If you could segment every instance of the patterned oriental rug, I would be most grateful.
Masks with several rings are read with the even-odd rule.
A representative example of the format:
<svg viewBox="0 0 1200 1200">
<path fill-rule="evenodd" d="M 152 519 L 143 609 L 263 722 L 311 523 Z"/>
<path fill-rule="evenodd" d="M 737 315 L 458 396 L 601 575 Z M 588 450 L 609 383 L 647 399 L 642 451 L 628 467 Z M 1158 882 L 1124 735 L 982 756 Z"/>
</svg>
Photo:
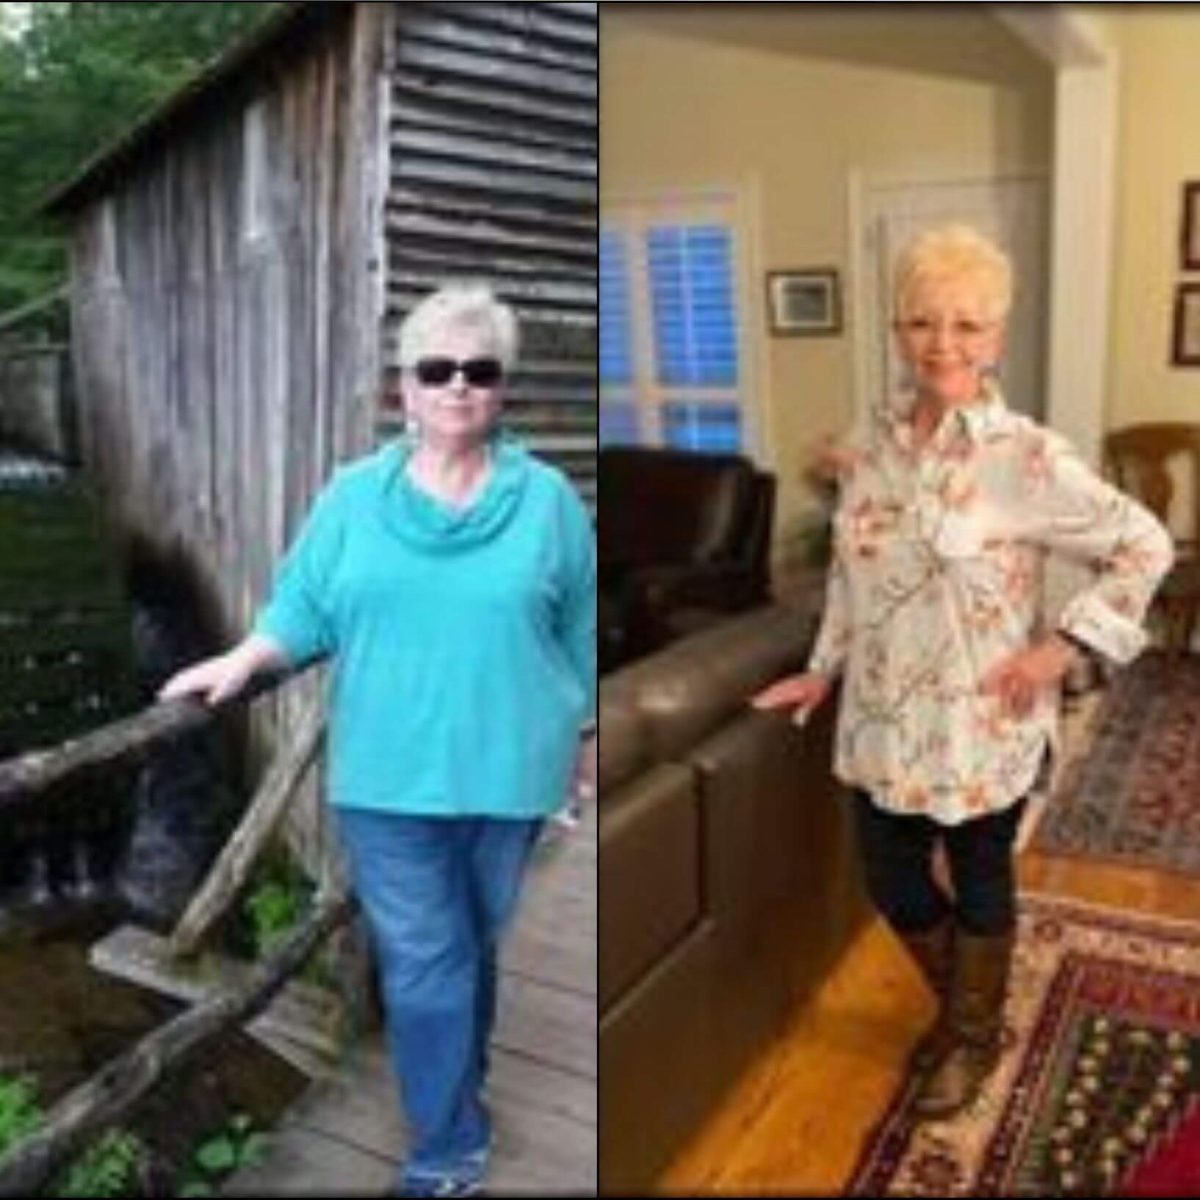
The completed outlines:
<svg viewBox="0 0 1200 1200">
<path fill-rule="evenodd" d="M 867 1143 L 846 1191 L 848 1195 L 1003 1196 L 1200 1195 L 1200 924 L 1134 916 L 1115 910 L 1028 894 L 1022 896 L 1019 932 L 1007 1011 L 1008 1046 L 995 1073 L 972 1108 L 945 1121 L 917 1123 L 910 1116 L 911 1085 L 903 1085 Z"/>
<path fill-rule="evenodd" d="M 1200 656 L 1173 657 L 1151 649 L 1115 677 L 1096 717 L 1089 746 L 1063 769 L 1061 781 L 1046 804 L 1033 836 L 1033 849 L 1050 854 L 1082 855 L 1179 872 L 1200 872 Z"/>
</svg>

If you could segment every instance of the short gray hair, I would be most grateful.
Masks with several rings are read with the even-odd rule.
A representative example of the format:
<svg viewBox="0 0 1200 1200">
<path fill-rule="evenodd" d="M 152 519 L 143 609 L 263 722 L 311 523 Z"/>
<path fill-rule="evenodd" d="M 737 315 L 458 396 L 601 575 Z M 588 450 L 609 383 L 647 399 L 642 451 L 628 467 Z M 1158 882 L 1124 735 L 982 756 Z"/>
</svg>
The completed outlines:
<svg viewBox="0 0 1200 1200">
<path fill-rule="evenodd" d="M 498 300 L 489 286 L 480 282 L 462 281 L 448 283 L 424 298 L 413 308 L 401 325 L 399 333 L 399 365 L 404 369 L 411 369 L 424 354 L 432 338 L 448 327 L 480 329 L 486 332 L 494 343 L 497 355 L 506 370 L 513 366 L 517 357 L 519 342 L 519 330 L 516 315 L 508 305 Z"/>
<path fill-rule="evenodd" d="M 1011 306 L 1013 286 L 1011 260 L 997 245 L 974 228 L 959 223 L 927 230 L 915 236 L 903 246 L 897 258 L 893 276 L 893 302 L 896 316 L 902 319 L 914 291 L 931 283 L 949 280 L 970 282 L 978 287 L 991 320 L 1004 320 Z"/>
</svg>

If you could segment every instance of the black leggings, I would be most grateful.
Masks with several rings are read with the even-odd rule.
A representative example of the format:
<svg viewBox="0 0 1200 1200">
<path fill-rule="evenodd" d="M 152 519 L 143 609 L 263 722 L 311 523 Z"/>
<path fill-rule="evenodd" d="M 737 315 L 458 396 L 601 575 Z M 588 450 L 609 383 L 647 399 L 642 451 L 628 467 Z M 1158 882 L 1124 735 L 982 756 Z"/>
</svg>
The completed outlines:
<svg viewBox="0 0 1200 1200">
<path fill-rule="evenodd" d="M 1015 878 L 1013 846 L 1025 802 L 1023 798 L 1004 810 L 946 827 L 923 815 L 893 813 L 876 806 L 865 792 L 855 791 L 854 799 L 858 839 L 868 893 L 881 914 L 900 934 L 928 930 L 952 913 L 966 931 L 983 937 L 1008 932 L 1015 924 Z M 934 845 L 940 837 L 943 843 L 955 896 L 951 898 L 937 883 L 932 870 Z"/>
</svg>

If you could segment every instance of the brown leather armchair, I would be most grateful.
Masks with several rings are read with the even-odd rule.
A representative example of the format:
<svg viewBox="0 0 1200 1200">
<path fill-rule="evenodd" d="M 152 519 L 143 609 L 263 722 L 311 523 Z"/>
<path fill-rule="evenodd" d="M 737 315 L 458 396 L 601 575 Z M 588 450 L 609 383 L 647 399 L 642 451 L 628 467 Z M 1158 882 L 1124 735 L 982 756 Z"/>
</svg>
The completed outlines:
<svg viewBox="0 0 1200 1200">
<path fill-rule="evenodd" d="M 766 682 L 800 666 L 815 627 L 815 615 L 772 605 L 730 618 L 606 677 L 600 687 L 600 953 L 599 957 L 601 1185 L 605 1192 L 645 1192 L 750 1061 L 780 1032 L 795 1007 L 817 987 L 867 914 L 842 788 L 829 773 L 834 705 L 828 704 L 801 733 L 783 715 L 752 712 L 746 699 Z"/>
<path fill-rule="evenodd" d="M 605 672 L 660 647 L 678 635 L 677 614 L 702 610 L 716 614 L 737 612 L 765 602 L 769 592 L 769 551 L 774 508 L 775 478 L 740 455 L 705 455 L 659 448 L 611 446 L 600 449 L 597 466 L 600 498 L 598 529 L 601 665 Z"/>
</svg>

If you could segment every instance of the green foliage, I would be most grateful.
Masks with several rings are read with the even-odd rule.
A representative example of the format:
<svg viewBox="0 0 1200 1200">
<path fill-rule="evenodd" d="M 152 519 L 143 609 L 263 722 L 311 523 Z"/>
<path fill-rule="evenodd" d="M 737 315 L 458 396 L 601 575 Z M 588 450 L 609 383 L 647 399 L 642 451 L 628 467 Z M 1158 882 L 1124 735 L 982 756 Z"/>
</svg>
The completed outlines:
<svg viewBox="0 0 1200 1200">
<path fill-rule="evenodd" d="M 35 1083 L 28 1077 L 0 1077 L 0 1154 L 29 1134 L 41 1121 L 43 1114 L 37 1099 Z"/>
<path fill-rule="evenodd" d="M 301 897 L 285 884 L 273 881 L 268 881 L 259 885 L 247 898 L 245 903 L 252 925 L 257 952 L 260 957 L 270 952 L 296 924 L 301 911 Z"/>
<path fill-rule="evenodd" d="M 252 952 L 257 959 L 268 955 L 301 921 L 309 909 L 313 887 L 298 865 L 287 855 L 280 853 L 263 861 L 257 872 L 255 881 L 242 903 L 242 912 L 249 925 Z"/>
<path fill-rule="evenodd" d="M 253 1165 L 261 1161 L 265 1143 L 265 1135 L 253 1127 L 252 1118 L 246 1113 L 237 1113 L 216 1133 L 199 1143 L 193 1151 L 187 1174 L 179 1195 L 184 1197 L 216 1195 L 215 1184 L 226 1176 L 243 1167 Z"/>
<path fill-rule="evenodd" d="M 135 1134 L 119 1127 L 107 1131 L 70 1164 L 49 1194 L 62 1197 L 112 1197 L 127 1194 L 136 1172 L 145 1158 L 145 1145 Z M 27 1076 L 14 1077 L 0 1076 L 0 1155 L 26 1137 L 43 1121 L 44 1113 L 35 1082 Z"/>
<path fill-rule="evenodd" d="M 107 1131 L 96 1141 L 68 1168 L 62 1181 L 54 1190 L 55 1195 L 61 1197 L 118 1197 L 129 1193 L 136 1174 L 146 1155 L 145 1145 L 137 1135 L 125 1129 L 115 1128 Z"/>
<path fill-rule="evenodd" d="M 188 3 L 168 2 L 42 2 L 0 6 L 0 56 L 0 276 L 0 313 L 49 290 L 66 273 L 62 232 L 35 211 L 47 194 L 181 85 L 245 31 L 262 21 L 279 4 L 246 2 Z M 11 19 L 18 8 L 28 15 L 23 23 Z"/>
</svg>

